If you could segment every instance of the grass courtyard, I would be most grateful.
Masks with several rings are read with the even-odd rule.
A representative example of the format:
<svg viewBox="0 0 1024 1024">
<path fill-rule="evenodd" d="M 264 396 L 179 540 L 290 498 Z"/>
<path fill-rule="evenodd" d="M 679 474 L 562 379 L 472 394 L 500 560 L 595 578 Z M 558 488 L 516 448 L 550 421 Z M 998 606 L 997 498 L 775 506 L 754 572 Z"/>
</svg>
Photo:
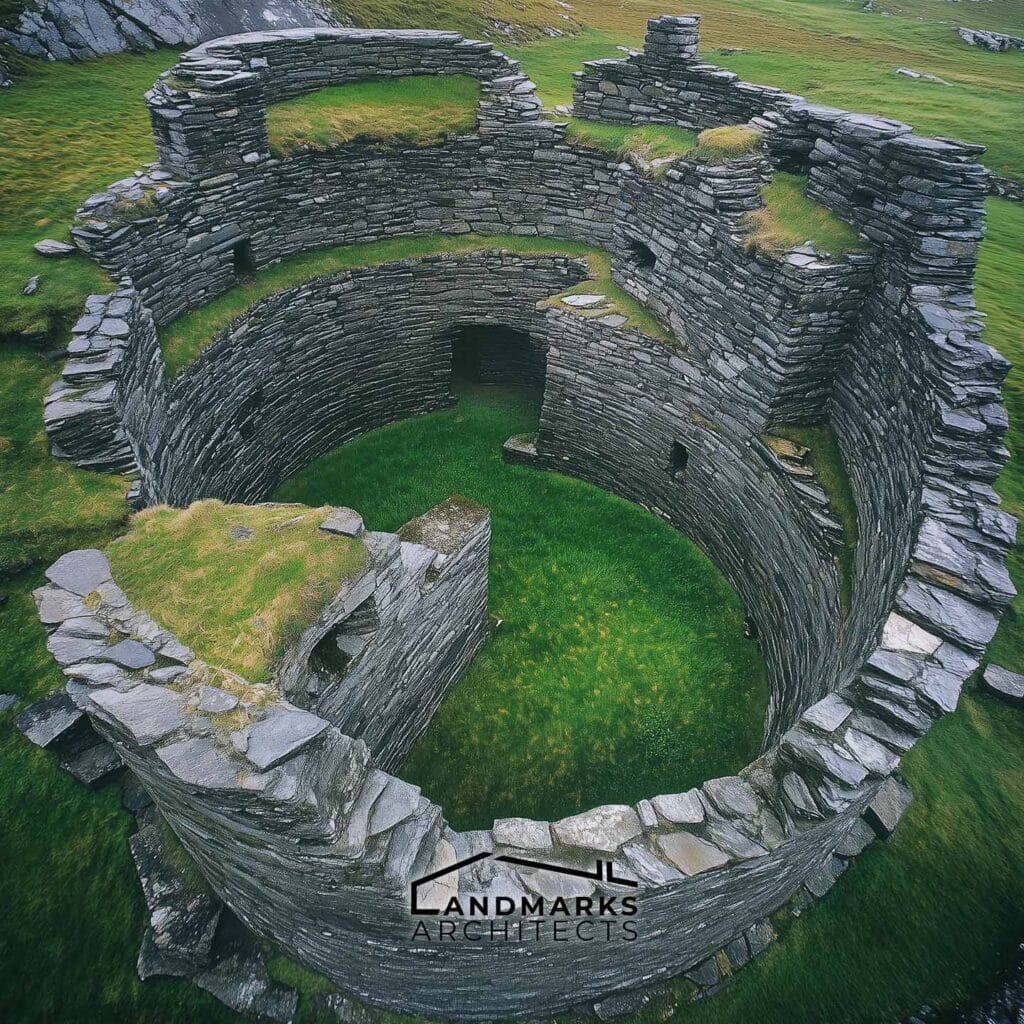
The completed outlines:
<svg viewBox="0 0 1024 1024">
<path fill-rule="evenodd" d="M 277 491 L 277 499 L 316 505 L 335 503 L 358 508 L 372 528 L 392 530 L 455 492 L 484 504 L 492 513 L 490 608 L 503 622 L 450 695 L 402 772 L 442 807 L 456 828 L 488 828 L 495 817 L 516 816 L 555 819 L 602 803 L 631 802 L 665 787 L 678 792 L 710 777 L 733 772 L 757 755 L 767 694 L 756 646 L 744 636 L 742 607 L 719 573 L 695 546 L 651 514 L 576 480 L 502 463 L 501 444 L 510 436 L 536 430 L 538 407 L 528 394 L 493 388 L 477 388 L 464 395 L 457 407 L 375 431 L 314 462 Z"/>
<path fill-rule="evenodd" d="M 779 923 L 785 939 L 713 1001 L 680 1011 L 677 1021 L 874 1024 L 980 992 L 1024 936 L 1024 716 L 982 695 L 967 694 L 959 713 L 940 723 L 904 763 L 917 798 L 896 836 L 862 856 L 829 897 L 803 917 Z M 80 199 L 154 157 L 142 93 L 175 57 L 165 52 L 74 65 L 37 66 L 12 89 L 0 93 L 0 335 L 0 593 L 0 689 L 35 699 L 62 681 L 43 645 L 30 594 L 48 563 L 67 548 L 105 543 L 124 528 L 123 481 L 76 470 L 49 457 L 39 418 L 40 398 L 58 369 L 40 353 L 59 344 L 85 293 L 105 287 L 105 276 L 81 256 L 60 263 L 35 257 L 30 245 L 42 236 L 62 237 Z M 0 879 L 0 1020 L 17 1022 L 226 1021 L 238 1018 L 184 982 L 138 982 L 134 969 L 144 910 L 125 841 L 132 819 L 120 809 L 115 787 L 89 794 L 9 727 L 10 713 L 0 717 L 0 824 L 6 841 Z M 1019 130 L 1024 64 L 1017 54 L 990 54 L 956 42 L 956 23 L 1024 34 L 1024 14 L 1016 0 L 954 5 L 938 0 L 876 0 L 874 16 L 843 0 L 701 0 L 704 53 L 746 77 L 797 91 L 816 101 L 898 117 L 924 131 L 985 142 L 991 167 L 1024 180 L 1024 137 Z M 616 46 L 640 44 L 645 19 L 674 9 L 659 0 L 575 0 L 571 18 L 587 27 L 577 35 L 512 46 L 549 106 L 569 99 L 572 72 L 585 59 L 616 55 Z M 1019 365 L 1024 364 L 1024 207 L 992 199 L 978 279 L 978 301 L 988 315 L 987 340 Z M 335 456 L 338 490 L 359 485 L 368 518 L 372 504 L 384 525 L 398 524 L 415 495 L 372 493 L 374 445 L 399 451 L 409 443 L 399 424 Z M 486 21 L 468 0 L 436 0 L 424 7 L 388 0 L 359 0 L 351 5 L 362 24 L 433 24 L 481 33 Z M 410 767 L 432 794 L 469 819 L 482 800 L 500 814 L 501 786 L 460 792 L 426 736 Z M 1024 370 L 1013 370 L 1006 386 L 1012 459 L 998 486 L 1011 512 L 1024 513 Z M 579 568 L 561 594 L 547 578 L 538 592 L 550 609 L 576 592 L 582 610 L 595 595 L 626 583 Z M 999 633 L 991 655 L 1011 668 L 1024 671 L 1024 602 L 1017 601 Z M 512 606 L 493 644 L 491 673 L 501 673 L 501 648 L 530 628 L 495 575 L 495 600 Z M 551 5 L 503 3 L 497 15 L 532 23 L 557 13 Z M 473 411 L 497 427 L 527 414 L 508 403 Z M 432 424 L 434 444 L 457 432 L 464 406 Z M 936 74 L 953 83 L 950 87 L 895 76 L 898 65 Z M 650 658 L 671 660 L 658 637 L 671 623 L 652 623 Z M 693 751 L 668 750 L 671 765 L 697 764 Z M 1011 569 L 1024 589 L 1024 549 L 1017 547 Z M 34 273 L 43 276 L 37 295 L 22 298 L 21 289 Z M 570 635 L 552 639 L 583 652 L 588 638 Z M 556 734 L 573 749 L 572 721 Z M 637 512 L 608 508 L 609 523 Z M 619 567 L 628 552 L 600 552 Z M 583 694 L 574 694 L 573 713 L 586 710 Z M 666 732 L 654 714 L 650 736 Z M 429 486 L 415 485 L 427 505 Z M 303 475 L 288 486 L 312 486 Z M 307 1002 L 299 1019 L 312 1020 Z"/>
</svg>

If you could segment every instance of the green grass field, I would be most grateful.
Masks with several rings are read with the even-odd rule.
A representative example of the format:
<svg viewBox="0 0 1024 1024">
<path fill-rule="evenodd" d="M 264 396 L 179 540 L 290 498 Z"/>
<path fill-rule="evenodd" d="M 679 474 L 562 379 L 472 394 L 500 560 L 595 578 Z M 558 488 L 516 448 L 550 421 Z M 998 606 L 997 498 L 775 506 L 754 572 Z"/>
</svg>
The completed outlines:
<svg viewBox="0 0 1024 1024">
<path fill-rule="evenodd" d="M 778 922 L 785 938 L 715 1000 L 679 1012 L 674 1019 L 712 1024 L 876 1024 L 981 992 L 1024 934 L 1024 714 L 970 693 L 958 713 L 939 723 L 905 762 L 917 798 L 895 838 L 864 853 L 826 900 L 798 919 Z M 41 397 L 58 368 L 40 358 L 40 349 L 60 344 L 86 293 L 110 286 L 104 274 L 83 258 L 51 262 L 32 255 L 31 243 L 44 236 L 62 237 L 80 200 L 154 157 L 142 93 L 176 57 L 167 51 L 82 64 L 35 65 L 13 89 L 0 92 L 0 433 L 0 593 L 0 688 L 33 700 L 61 682 L 44 644 L 30 595 L 47 563 L 68 548 L 105 543 L 124 527 L 123 481 L 77 470 L 49 458 L 39 419 Z M 139 982 L 134 970 L 144 911 L 125 841 L 132 819 L 119 809 L 116 788 L 88 793 L 9 727 L 10 713 L 0 718 L 0 827 L 5 840 L 0 898 L 0 1020 L 20 1023 L 214 1022 L 238 1019 L 186 982 Z M 922 131 L 985 143 L 992 168 L 1024 180 L 1024 134 L 1019 131 L 1024 65 L 1019 54 L 991 54 L 959 43 L 954 28 L 961 23 L 1024 35 L 1024 10 L 1018 0 L 952 4 L 941 0 L 877 0 L 874 15 L 845 0 L 700 0 L 704 54 L 744 76 L 798 92 L 812 100 L 902 118 Z M 646 539 L 665 529 L 645 515 L 610 500 L 590 521 L 634 524 L 634 533 L 567 559 L 561 580 L 542 568 L 558 538 L 540 537 L 520 555 L 506 548 L 508 589 L 495 572 L 494 605 L 508 620 L 481 663 L 478 686 L 506 684 L 504 653 L 528 649 L 529 613 L 515 605 L 514 579 L 543 574 L 536 595 L 570 627 L 552 638 L 538 620 L 535 638 L 570 657 L 597 659 L 586 629 L 573 631 L 573 610 L 625 583 L 614 575 L 628 565 L 648 592 L 665 583 L 640 555 Z M 495 0 L 487 14 L 526 27 L 512 47 L 549 106 L 570 100 L 572 71 L 584 60 L 616 55 L 616 45 L 639 45 L 646 17 L 682 10 L 657 0 L 574 0 L 571 13 L 548 0 Z M 1024 207 L 993 199 L 978 277 L 978 302 L 988 315 L 987 340 L 1024 366 Z M 341 491 L 358 484 L 383 526 L 400 524 L 417 494 L 426 505 L 461 487 L 438 466 L 438 497 L 421 477 L 411 490 L 373 491 L 373 450 L 401 453 L 409 443 L 404 431 L 431 430 L 439 451 L 457 435 L 466 406 L 439 417 L 389 428 L 326 460 L 351 472 L 317 482 Z M 472 0 L 356 0 L 347 6 L 361 24 L 434 25 L 483 34 L 494 27 Z M 410 770 L 458 815 L 502 813 L 502 779 L 461 789 L 431 731 L 416 752 Z M 1012 460 L 997 486 L 1010 512 L 1024 514 L 1024 369 L 1012 371 L 1006 386 Z M 675 749 L 662 719 L 652 712 L 641 736 L 650 742 L 633 766 L 636 772 L 676 771 L 726 752 Z M 1024 671 L 1024 602 L 1017 599 L 990 652 L 999 662 Z M 524 406 L 476 404 L 471 419 L 480 433 L 513 434 L 528 416 Z M 596 708 L 570 681 L 572 699 L 555 734 L 570 752 L 582 750 L 578 728 Z M 450 471 L 492 486 L 502 475 L 468 451 Z M 649 634 L 652 661 L 670 665 L 663 608 L 654 610 Z M 521 39 L 564 15 L 588 27 L 573 37 Z M 469 749 L 477 733 L 452 700 L 440 713 Z M 696 706 L 683 739 L 712 735 L 717 726 Z M 895 76 L 898 65 L 936 74 L 953 83 L 950 87 Z M 622 647 L 613 660 L 621 673 L 645 651 Z M 1024 548 L 1017 546 L 1010 566 L 1019 587 L 1024 587 Z M 622 695 L 655 706 L 654 697 L 628 680 Z M 556 681 L 549 672 L 536 699 L 553 704 Z M 20 290 L 31 275 L 42 274 L 41 290 L 29 299 Z M 640 628 L 640 612 L 624 609 L 614 622 Z M 201 348 L 212 325 L 195 322 L 191 341 Z M 570 484 L 545 476 L 554 503 Z M 485 725 L 500 736 L 503 725 L 496 711 Z M 495 558 L 505 541 L 496 515 Z M 591 579 L 591 556 L 608 571 Z M 534 509 L 532 522 L 545 524 L 547 511 Z M 623 742 L 613 731 L 594 741 Z M 283 964 L 281 975 L 305 977 Z M 468 701 L 475 677 L 462 684 Z"/>
<path fill-rule="evenodd" d="M 579 481 L 502 463 L 500 446 L 509 436 L 536 430 L 538 407 L 525 396 L 484 388 L 473 390 L 452 410 L 416 418 L 376 431 L 311 464 L 276 494 L 279 500 L 358 507 L 371 527 L 392 530 L 455 492 L 476 500 L 492 510 L 491 611 L 504 620 L 442 708 L 402 772 L 441 805 L 456 828 L 487 828 L 495 818 L 512 815 L 556 819 L 601 803 L 631 802 L 659 791 L 680 791 L 708 778 L 736 771 L 757 754 L 767 698 L 756 646 L 743 636 L 743 614 L 737 598 L 704 554 L 674 530 L 645 511 Z"/>
</svg>

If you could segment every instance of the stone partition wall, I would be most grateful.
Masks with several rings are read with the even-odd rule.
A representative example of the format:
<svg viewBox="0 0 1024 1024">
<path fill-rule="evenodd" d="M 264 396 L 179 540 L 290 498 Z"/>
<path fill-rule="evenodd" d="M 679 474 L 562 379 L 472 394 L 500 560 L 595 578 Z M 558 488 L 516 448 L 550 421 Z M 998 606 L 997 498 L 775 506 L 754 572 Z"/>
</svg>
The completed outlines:
<svg viewBox="0 0 1024 1024">
<path fill-rule="evenodd" d="M 767 662 L 770 701 L 763 754 L 737 776 L 548 823 L 507 819 L 482 832 L 456 833 L 429 799 L 391 774 L 480 639 L 472 630 L 425 653 L 433 627 L 391 630 L 384 608 L 438 608 L 446 585 L 473 617 L 482 613 L 482 533 L 448 551 L 428 522 L 400 539 L 366 535 L 382 573 L 338 597 L 349 619 L 318 622 L 285 661 L 278 680 L 313 735 L 295 757 L 254 766 L 249 753 L 211 746 L 187 721 L 157 736 L 127 732 L 119 714 L 162 684 L 150 669 L 123 671 L 105 641 L 92 639 L 84 669 L 63 657 L 53 637 L 93 637 L 124 620 L 141 643 L 158 627 L 127 612 L 118 588 L 104 577 L 92 608 L 58 570 L 38 600 L 77 701 L 143 782 L 216 891 L 247 925 L 361 998 L 395 1010 L 464 1019 L 528 1019 L 603 1000 L 679 974 L 713 984 L 722 953 L 736 967 L 764 948 L 772 931 L 763 919 L 799 891 L 822 895 L 874 833 L 887 831 L 899 759 L 942 713 L 953 710 L 1013 591 L 1004 564 L 1016 530 L 991 487 L 1002 461 L 1006 416 L 997 390 L 1008 365 L 980 340 L 972 286 L 986 178 L 975 146 L 921 138 L 896 122 L 821 108 L 699 62 L 696 17 L 654 19 L 643 54 L 588 64 L 576 83 L 576 114 L 607 120 L 702 127 L 749 121 L 764 133 L 764 152 L 713 166 L 681 157 L 656 178 L 641 165 L 567 143 L 564 124 L 539 120 L 532 85 L 494 48 L 443 33 L 304 31 L 234 37 L 191 51 L 149 94 L 162 162 L 86 201 L 73 237 L 121 282 L 114 296 L 92 296 L 44 415 L 55 453 L 94 467 L 136 470 L 140 501 L 257 500 L 313 457 L 371 427 L 448 402 L 453 330 L 482 322 L 522 331 L 545 357 L 545 398 L 536 440 L 517 440 L 517 457 L 590 480 L 649 508 L 697 540 L 738 590 Z M 420 233 L 532 234 L 601 246 L 610 254 L 613 277 L 664 326 L 664 338 L 572 311 L 557 294 L 586 276 L 585 264 L 569 257 L 516 255 L 491 242 L 481 250 L 350 271 L 294 285 L 251 306 L 173 380 L 166 380 L 157 329 L 234 286 L 241 274 L 313 248 Z M 265 145 L 265 105 L 314 88 L 376 74 L 471 73 L 484 84 L 477 130 L 433 147 L 381 150 L 353 146 L 277 160 Z M 627 889 L 601 873 L 572 883 L 501 856 L 592 869 L 598 858 L 638 885 L 634 942 L 422 942 L 409 915 L 411 881 L 444 868 L 423 897 L 620 895 Z M 813 495 L 782 476 L 761 438 L 779 423 L 828 423 L 846 462 L 859 523 L 851 606 L 843 609 L 834 545 Z M 778 260 L 747 251 L 743 220 L 775 166 L 807 171 L 812 195 L 879 243 L 871 255 L 835 257 L 802 246 Z M 420 666 L 407 697 L 403 673 Z"/>
</svg>

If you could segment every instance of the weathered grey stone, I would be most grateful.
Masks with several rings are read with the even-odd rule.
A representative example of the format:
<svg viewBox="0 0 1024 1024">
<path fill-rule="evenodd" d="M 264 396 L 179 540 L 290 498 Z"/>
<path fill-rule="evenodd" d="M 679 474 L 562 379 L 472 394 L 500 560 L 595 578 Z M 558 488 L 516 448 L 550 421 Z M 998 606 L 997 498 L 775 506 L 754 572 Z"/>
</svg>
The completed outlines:
<svg viewBox="0 0 1024 1024">
<path fill-rule="evenodd" d="M 246 757 L 254 765 L 261 770 L 272 768 L 297 754 L 324 732 L 329 723 L 315 715 L 292 708 L 272 708 L 262 720 L 254 724 L 249 733 Z"/>
<path fill-rule="evenodd" d="M 711 957 L 684 972 L 684 977 L 701 987 L 710 987 L 715 985 L 722 979 L 721 970 L 715 957 Z"/>
<path fill-rule="evenodd" d="M 714 845 L 686 832 L 676 832 L 658 836 L 656 842 L 664 856 L 685 875 L 692 876 L 725 865 L 730 861 L 728 855 Z"/>
<path fill-rule="evenodd" d="M 846 868 L 846 864 L 840 857 L 830 856 L 818 869 L 810 874 L 805 883 L 808 890 L 814 897 L 820 899 L 829 892 Z"/>
<path fill-rule="evenodd" d="M 156 660 L 154 653 L 143 644 L 135 640 L 128 639 L 120 641 L 109 648 L 105 655 L 114 663 L 128 669 L 141 669 L 153 664 Z"/>
<path fill-rule="evenodd" d="M 206 789 L 233 789 L 238 785 L 239 769 L 231 759 L 217 748 L 208 738 L 196 736 L 171 743 L 158 749 L 157 754 L 171 772 L 184 782 Z"/>
<path fill-rule="evenodd" d="M 198 889 L 185 880 L 166 853 L 164 838 L 155 815 L 128 839 L 149 913 L 149 920 L 138 959 L 138 974 L 143 979 L 158 975 L 190 976 L 210 965 L 214 937 L 221 910 L 221 902 L 204 889 Z"/>
<path fill-rule="evenodd" d="M 87 725 L 82 713 L 74 704 L 64 690 L 60 690 L 44 700 L 29 706 L 14 719 L 14 726 L 33 743 L 44 748 L 51 748 L 67 742 Z"/>
<path fill-rule="evenodd" d="M 747 930 L 746 937 L 751 956 L 755 958 L 765 951 L 775 939 L 774 931 L 769 921 L 765 920 L 756 923 Z"/>
<path fill-rule="evenodd" d="M 196 706 L 199 711 L 215 714 L 230 711 L 239 705 L 239 699 L 234 695 L 212 686 L 202 685 L 196 697 Z M 186 671 L 182 669 L 177 671 Z"/>
<path fill-rule="evenodd" d="M 419 805 L 420 793 L 419 788 L 394 777 L 386 777 L 383 789 L 373 804 L 369 815 L 368 834 L 372 836 L 391 829 L 414 813 Z"/>
<path fill-rule="evenodd" d="M 183 697 L 177 692 L 158 686 L 143 683 L 123 693 L 113 689 L 102 689 L 91 693 L 91 700 L 111 719 L 127 732 L 135 743 L 146 746 L 159 742 L 180 730 L 185 724 Z"/>
<path fill-rule="evenodd" d="M 35 252 L 42 256 L 54 258 L 66 257 L 74 254 L 78 251 L 75 246 L 67 243 L 51 239 L 44 239 L 34 244 L 33 248 Z"/>
<path fill-rule="evenodd" d="M 0 693 L 0 713 L 5 712 L 16 706 L 19 703 L 20 699 L 17 694 L 4 693 Z"/>
<path fill-rule="evenodd" d="M 85 596 L 95 591 L 111 578 L 110 567 L 105 555 L 96 549 L 86 549 L 71 552 L 62 556 L 46 570 L 46 576 L 53 583 L 74 595 Z"/>
<path fill-rule="evenodd" d="M 869 804 L 864 815 L 865 820 L 874 830 L 879 837 L 885 838 L 893 832 L 912 801 L 913 795 L 908 786 L 893 777 L 889 777 L 883 783 L 876 795 Z"/>
<path fill-rule="evenodd" d="M 552 846 L 550 823 L 522 818 L 506 818 L 495 820 L 492 830 L 495 844 L 522 849 L 541 851 L 550 850 Z"/>
<path fill-rule="evenodd" d="M 990 663 L 986 668 L 982 676 L 985 687 L 990 691 L 1003 699 L 1016 704 L 1024 704 L 1024 676 L 1010 671 L 997 665 Z"/>
<path fill-rule="evenodd" d="M 118 754 L 110 744 L 97 738 L 96 742 L 70 753 L 61 759 L 61 767 L 84 785 L 93 788 L 98 788 L 108 782 L 122 771 L 124 766 Z"/>
<path fill-rule="evenodd" d="M 236 1012 L 261 1019 L 290 1024 L 297 1010 L 298 992 L 271 980 L 262 958 L 254 954 L 234 954 L 221 960 L 210 969 L 195 975 L 194 982 Z"/>
<path fill-rule="evenodd" d="M 877 838 L 875 831 L 861 818 L 857 818 L 847 835 L 835 848 L 835 853 L 840 856 L 853 857 L 858 855 Z"/>
<path fill-rule="evenodd" d="M 624 844 L 642 834 L 642 827 L 635 811 L 626 805 L 605 805 L 561 820 L 552 824 L 552 833 L 559 842 L 565 845 L 606 852 L 615 852 Z"/>
<path fill-rule="evenodd" d="M 692 789 L 684 793 L 655 796 L 651 802 L 658 813 L 665 821 L 671 824 L 699 824 L 704 821 L 705 811 L 698 789 Z"/>
<path fill-rule="evenodd" d="M 362 516 L 354 510 L 344 507 L 339 507 L 334 509 L 321 525 L 319 529 L 349 537 L 356 537 L 363 531 L 364 527 Z"/>
<path fill-rule="evenodd" d="M 757 813 L 760 806 L 752 788 L 746 781 L 738 777 L 724 777 L 706 782 L 703 787 L 703 791 L 720 812 L 729 817 L 750 817 Z"/>
</svg>

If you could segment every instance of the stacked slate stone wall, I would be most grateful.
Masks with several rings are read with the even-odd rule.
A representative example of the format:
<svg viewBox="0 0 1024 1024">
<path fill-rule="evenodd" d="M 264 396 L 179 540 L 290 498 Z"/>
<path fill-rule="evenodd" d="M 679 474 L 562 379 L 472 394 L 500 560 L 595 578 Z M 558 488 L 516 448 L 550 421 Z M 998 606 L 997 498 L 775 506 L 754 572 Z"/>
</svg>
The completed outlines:
<svg viewBox="0 0 1024 1024">
<path fill-rule="evenodd" d="M 639 333 L 613 329 L 557 311 L 548 354 L 548 383 L 537 442 L 539 463 L 581 477 L 653 510 L 698 542 L 740 594 L 749 618 L 760 626 L 758 637 L 768 670 L 769 704 L 764 743 L 773 745 L 804 708 L 833 689 L 842 649 L 842 626 L 837 579 L 831 557 L 807 509 L 796 502 L 755 445 L 742 445 L 743 423 L 733 408 L 737 395 L 703 376 L 699 361 Z M 677 445 L 682 447 L 685 467 L 680 469 Z"/>
<path fill-rule="evenodd" d="M 771 109 L 782 109 L 799 98 L 775 88 L 744 82 L 734 72 L 700 61 L 698 54 L 700 17 L 696 15 L 663 17 L 649 21 L 644 50 L 625 59 L 612 58 L 588 62 L 575 74 L 573 105 L 575 116 L 615 123 L 658 123 L 698 129 L 745 123 Z"/>
<path fill-rule="evenodd" d="M 899 759 L 892 748 L 908 736 L 877 718 L 877 693 L 861 684 L 809 707 L 781 744 L 737 776 L 711 780 L 696 790 L 585 812 L 553 823 L 503 818 L 487 831 L 457 833 L 444 822 L 442 809 L 378 764 L 408 746 L 409 709 L 403 690 L 428 680 L 442 692 L 480 639 L 488 519 L 482 509 L 451 502 L 398 536 L 358 532 L 369 562 L 297 644 L 293 666 L 369 598 L 376 600 L 378 628 L 365 647 L 366 675 L 351 674 L 351 692 L 367 694 L 376 719 L 374 742 L 346 734 L 327 719 L 281 700 L 246 705 L 180 642 L 131 605 L 99 552 L 76 552 L 57 560 L 35 598 L 51 634 L 47 645 L 69 678 L 68 693 L 153 796 L 161 812 L 224 900 L 249 926 L 371 1004 L 463 1019 L 532 1018 L 686 971 L 706 980 L 715 965 L 705 959 L 722 947 L 737 967 L 765 947 L 772 933 L 762 919 L 805 884 L 821 895 L 874 834 L 859 818 Z M 578 867 L 609 857 L 639 882 L 635 942 L 444 942 L 425 951 L 408 911 L 411 880 L 488 852 Z M 901 708 L 928 725 L 978 662 L 953 645 L 893 614 L 873 660 L 879 672 L 900 673 Z M 613 881 L 553 882 L 545 872 L 488 858 L 456 868 L 421 893 L 421 907 L 440 907 L 453 896 L 624 895 Z M 423 617 L 433 626 L 404 637 L 398 676 L 390 628 Z M 221 736 L 217 714 L 242 708 L 253 721 Z M 371 677 L 385 693 L 372 694 L 359 684 Z M 435 535 L 449 539 L 442 551 L 430 545 Z"/>
<path fill-rule="evenodd" d="M 393 77 L 432 74 L 466 74 L 480 80 L 483 97 L 477 117 L 482 132 L 537 120 L 540 107 L 531 84 L 517 65 L 488 43 L 467 40 L 455 33 L 409 30 L 296 30 L 273 33 L 254 33 L 215 40 L 191 51 L 147 95 L 160 162 L 166 169 L 200 182 L 272 159 L 266 124 L 266 106 L 321 88 L 378 76 Z"/>
<path fill-rule="evenodd" d="M 199 358 L 166 386 L 164 402 L 152 401 L 152 421 L 132 435 L 144 446 L 138 459 L 152 477 L 143 492 L 147 500 L 184 504 L 207 495 L 233 501 L 258 501 L 313 458 L 361 434 L 404 417 L 438 409 L 452 403 L 452 328 L 461 323 L 494 323 L 516 327 L 542 344 L 547 333 L 536 303 L 586 277 L 586 264 L 560 256 L 525 258 L 508 253 L 494 252 L 428 258 L 314 279 L 260 301 L 225 328 Z"/>
<path fill-rule="evenodd" d="M 333 702 L 296 676 L 288 692 L 352 730 L 323 729 L 323 746 L 286 772 L 256 777 L 235 751 L 206 757 L 191 737 L 167 736 L 169 750 L 122 735 L 98 707 L 86 707 L 149 789 L 217 891 L 248 925 L 362 998 L 397 1010 L 470 1019 L 533 1018 L 684 972 L 706 979 L 722 947 L 735 965 L 761 947 L 762 919 L 801 888 L 822 895 L 873 833 L 863 823 L 889 821 L 898 759 L 959 696 L 1013 591 L 1003 565 L 1015 531 L 992 491 L 1006 423 L 997 388 L 1007 364 L 979 340 L 971 289 L 985 178 L 974 147 L 915 137 L 905 125 L 817 108 L 698 63 L 695 19 L 656 19 L 644 55 L 589 65 L 577 88 L 577 112 L 606 119 L 708 125 L 754 120 L 776 165 L 810 170 L 811 193 L 881 244 L 876 257 L 835 259 L 804 249 L 774 261 L 745 251 L 742 213 L 756 208 L 769 165 L 755 156 L 712 167 L 681 159 L 658 181 L 613 159 L 566 144 L 562 125 L 536 122 L 531 87 L 487 48 L 463 47 L 449 35 L 381 36 L 383 51 L 406 54 L 397 71 L 422 73 L 435 54 L 477 54 L 487 91 L 477 133 L 426 149 L 376 153 L 351 148 L 275 161 L 262 148 L 260 110 L 275 87 L 292 96 L 313 55 L 352 55 L 345 33 L 278 33 L 201 49 L 183 59 L 182 80 L 163 78 L 151 98 L 155 118 L 183 126 L 157 130 L 164 163 L 86 203 L 74 237 L 125 282 L 128 334 L 107 316 L 76 331 L 86 345 L 47 403 L 47 425 L 65 455 L 94 466 L 135 454 L 147 495 L 254 497 L 307 458 L 378 421 L 358 406 L 358 390 L 323 423 L 294 367 L 316 349 L 323 319 L 365 356 L 361 327 L 380 342 L 362 299 L 394 294 L 393 273 L 408 279 L 393 332 L 412 330 L 420 360 L 399 391 L 407 412 L 440 399 L 451 339 L 438 345 L 424 325 L 479 322 L 482 303 L 501 305 L 501 323 L 527 330 L 548 347 L 545 398 L 534 458 L 616 490 L 691 532 L 729 576 L 761 637 L 772 692 L 765 753 L 737 777 L 549 823 L 505 819 L 486 832 L 455 834 L 434 804 L 372 764 L 365 744 L 396 765 L 411 740 L 404 702 L 372 701 L 372 680 L 353 673 L 351 699 Z M 490 268 L 523 268 L 509 292 L 455 258 L 354 273 L 300 285 L 251 308 L 145 410 L 161 368 L 154 328 L 226 290 L 250 262 L 258 267 L 313 247 L 431 231 L 538 234 L 599 243 L 611 252 L 613 277 L 672 330 L 669 343 L 555 308 L 535 311 L 536 296 L 581 273 L 573 261 L 486 256 Z M 641 882 L 636 943 L 445 944 L 428 951 L 409 939 L 408 882 L 427 871 L 488 850 L 582 866 L 610 858 Z M 853 608 L 844 619 L 830 540 L 764 455 L 758 438 L 776 423 L 828 420 L 844 455 L 859 519 Z M 550 878 L 488 858 L 444 877 L 432 895 L 552 892 Z M 86 613 L 64 595 L 40 595 L 43 619 L 73 637 Z M 454 274 L 484 289 L 441 321 Z M 256 417 L 250 394 L 260 376 L 281 390 L 281 404 Z M 208 129 L 211 110 L 240 125 L 237 136 Z M 188 408 L 220 395 L 216 422 Z M 438 583 L 425 567 L 419 581 L 427 596 Z M 255 465 L 268 451 L 283 458 L 278 468 Z M 615 889 L 605 881 L 581 883 L 584 892 Z M 175 451 L 189 450 L 189 465 L 173 467 Z M 107 657 L 96 640 L 88 664 Z M 405 573 L 421 570 L 406 548 Z"/>
</svg>

